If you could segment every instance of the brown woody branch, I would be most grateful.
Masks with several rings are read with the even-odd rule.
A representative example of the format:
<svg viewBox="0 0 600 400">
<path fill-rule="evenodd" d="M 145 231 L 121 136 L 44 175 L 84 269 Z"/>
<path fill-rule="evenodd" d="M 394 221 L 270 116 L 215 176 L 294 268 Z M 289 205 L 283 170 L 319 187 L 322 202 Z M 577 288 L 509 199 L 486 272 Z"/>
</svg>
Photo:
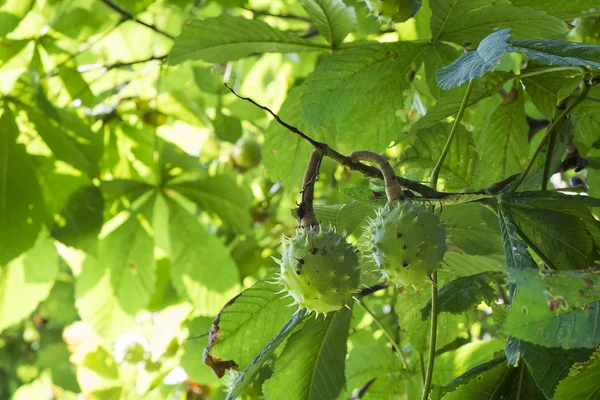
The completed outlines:
<svg viewBox="0 0 600 400">
<path fill-rule="evenodd" d="M 359 162 L 354 162 L 350 157 L 346 156 L 331 148 L 325 143 L 317 141 L 295 127 L 282 120 L 277 114 L 267 107 L 257 103 L 253 99 L 241 96 L 225 83 L 225 87 L 231 91 L 236 97 L 249 102 L 272 115 L 279 124 L 308 142 L 314 147 L 321 150 L 323 155 L 335 161 L 339 164 L 353 171 L 361 173 L 363 176 L 383 180 L 383 175 L 379 169 Z M 472 194 L 498 194 L 516 179 L 521 174 L 515 174 L 484 189 L 473 192 L 464 193 L 440 192 L 418 182 L 414 181 L 398 176 L 395 177 L 401 186 L 417 193 L 425 198 L 434 199 L 442 199 L 450 196 Z"/>
</svg>

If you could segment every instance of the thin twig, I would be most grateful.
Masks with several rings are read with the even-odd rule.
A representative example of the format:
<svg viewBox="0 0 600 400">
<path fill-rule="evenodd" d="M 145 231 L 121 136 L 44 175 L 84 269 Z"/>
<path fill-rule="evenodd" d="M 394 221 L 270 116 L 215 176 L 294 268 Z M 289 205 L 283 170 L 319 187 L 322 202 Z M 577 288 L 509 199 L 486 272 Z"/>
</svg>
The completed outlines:
<svg viewBox="0 0 600 400">
<path fill-rule="evenodd" d="M 152 56 L 145 59 L 128 62 L 118 62 L 111 64 L 106 65 L 100 64 L 94 64 L 82 65 L 78 66 L 77 71 L 83 73 L 103 69 L 107 71 L 118 68 L 121 68 L 131 66 L 138 64 L 145 63 L 153 61 L 163 61 L 167 58 L 167 54 L 162 56 Z"/>
<path fill-rule="evenodd" d="M 71 60 L 82 54 L 88 50 L 93 46 L 105 38 L 109 34 L 122 24 L 127 19 L 122 18 L 118 23 L 112 26 L 103 32 L 96 38 L 86 43 L 77 51 L 73 53 L 44 76 L 47 78 L 51 78 L 59 74 L 60 69 L 67 63 Z"/>
<path fill-rule="evenodd" d="M 314 212 L 313 204 L 314 198 L 314 184 L 317 181 L 323 155 L 322 149 L 315 148 L 311 155 L 306 169 L 303 181 L 302 199 L 298 209 L 298 214 L 300 221 L 300 226 L 312 228 L 313 227 L 317 227 L 319 223 Z"/>
<path fill-rule="evenodd" d="M 531 169 L 538 155 L 546 143 L 548 139 L 557 128 L 559 123 L 581 102 L 584 100 L 591 87 L 590 87 L 584 79 L 579 95 L 552 123 L 547 130 L 544 137 L 536 149 L 525 169 L 511 186 L 511 190 L 514 191 L 520 186 Z"/>
<path fill-rule="evenodd" d="M 265 10 L 254 10 L 250 8 L 244 7 L 240 7 L 245 10 L 253 13 L 255 17 L 261 17 L 261 16 L 278 18 L 283 19 L 289 19 L 307 22 L 311 22 L 310 18 L 296 15 L 292 14 L 274 14 L 269 12 Z"/>
<path fill-rule="evenodd" d="M 152 24 L 147 23 L 138 19 L 131 13 L 115 4 L 110 0 L 99 0 L 104 4 L 121 15 L 124 19 L 133 21 L 150 29 L 172 40 L 176 40 L 174 36 L 164 31 Z"/>
<path fill-rule="evenodd" d="M 367 296 L 389 287 L 389 283 L 386 282 L 382 282 L 362 289 L 360 289 L 358 296 L 360 298 Z"/>
<path fill-rule="evenodd" d="M 226 84 L 224 85 L 238 98 L 249 102 L 259 108 L 269 113 L 279 124 L 308 142 L 314 147 L 319 148 L 323 151 L 323 155 L 329 158 L 352 171 L 358 172 L 366 177 L 382 180 L 384 179 L 383 174 L 378 168 L 364 164 L 360 162 L 354 162 L 348 157 L 338 152 L 324 143 L 316 141 L 295 127 L 282 120 L 277 114 L 267 107 L 259 104 L 250 98 L 241 96 L 235 92 L 236 91 Z M 426 185 L 398 176 L 396 178 L 401 186 L 415 192 L 428 199 L 443 199 L 451 196 L 464 195 L 493 195 L 497 194 L 503 190 L 519 177 L 519 174 L 514 174 L 486 188 L 471 192 L 464 193 L 446 192 L 441 192 L 433 189 Z"/>
</svg>

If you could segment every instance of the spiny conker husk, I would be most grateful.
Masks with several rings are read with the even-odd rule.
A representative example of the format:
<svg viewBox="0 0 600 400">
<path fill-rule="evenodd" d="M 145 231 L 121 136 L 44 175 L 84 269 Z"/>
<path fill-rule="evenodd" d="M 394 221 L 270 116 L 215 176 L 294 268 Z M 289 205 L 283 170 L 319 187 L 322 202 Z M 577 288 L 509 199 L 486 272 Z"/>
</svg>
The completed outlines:
<svg viewBox="0 0 600 400">
<path fill-rule="evenodd" d="M 382 277 L 400 286 L 412 285 L 428 277 L 439 268 L 446 250 L 446 231 L 438 216 L 421 205 L 404 202 L 395 202 L 379 208 L 374 219 L 370 220 L 365 232 L 366 236 L 368 255 L 380 269 Z"/>
<path fill-rule="evenodd" d="M 332 229 L 324 229 L 320 227 L 298 228 L 295 238 L 284 237 L 282 259 L 276 260 L 280 267 L 280 274 L 277 282 L 285 286 L 282 291 L 294 299 L 294 304 L 318 315 L 341 309 L 351 301 L 353 296 L 357 293 L 360 280 L 360 275 L 358 251 L 341 236 Z"/>
</svg>

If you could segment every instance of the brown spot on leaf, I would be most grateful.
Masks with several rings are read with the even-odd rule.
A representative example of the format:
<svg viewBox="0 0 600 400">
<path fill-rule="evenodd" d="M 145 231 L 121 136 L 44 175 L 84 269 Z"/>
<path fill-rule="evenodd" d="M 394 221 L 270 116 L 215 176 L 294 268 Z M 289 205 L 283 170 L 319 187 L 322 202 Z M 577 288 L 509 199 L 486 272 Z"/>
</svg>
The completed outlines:
<svg viewBox="0 0 600 400">
<path fill-rule="evenodd" d="M 128 268 L 133 272 L 135 272 L 137 268 L 136 267 L 135 263 L 131 262 L 129 263 L 128 264 Z"/>
<path fill-rule="evenodd" d="M 579 289 L 578 292 L 579 296 L 585 298 L 589 298 L 590 296 L 590 295 L 586 293 L 581 289 Z"/>
<path fill-rule="evenodd" d="M 546 290 L 544 293 L 546 297 L 548 307 L 551 312 L 555 312 L 560 308 L 567 308 L 567 304 L 563 296 L 553 296 L 550 292 Z"/>
<path fill-rule="evenodd" d="M 220 328 L 219 326 L 221 314 L 225 309 L 233 304 L 243 292 L 242 292 L 227 302 L 213 321 L 209 334 L 209 340 L 203 354 L 203 362 L 207 365 L 214 371 L 217 377 L 222 378 L 224 375 L 226 370 L 232 369 L 236 371 L 240 372 L 238 364 L 233 360 L 224 360 L 218 357 L 211 355 L 210 353 L 214 345 L 220 341 Z"/>
</svg>

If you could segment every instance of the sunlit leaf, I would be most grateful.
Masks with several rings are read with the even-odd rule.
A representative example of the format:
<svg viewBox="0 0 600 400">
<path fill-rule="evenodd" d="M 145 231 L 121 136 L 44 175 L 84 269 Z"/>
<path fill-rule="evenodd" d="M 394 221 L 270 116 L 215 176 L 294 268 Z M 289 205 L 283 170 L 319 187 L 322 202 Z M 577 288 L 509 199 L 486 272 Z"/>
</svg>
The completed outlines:
<svg viewBox="0 0 600 400">
<path fill-rule="evenodd" d="M 255 284 L 230 301 L 220 313 L 212 325 L 208 351 L 205 356 L 209 364 L 218 364 L 212 367 L 217 372 L 223 371 L 218 365 L 220 360 L 233 360 L 240 369 L 245 369 L 255 356 L 281 329 L 296 310 L 289 307 L 290 302 L 282 299 L 283 294 L 277 294 L 283 286 L 264 281 L 260 281 Z M 275 279 L 271 274 L 268 279 Z"/>
<path fill-rule="evenodd" d="M 569 31 L 563 21 L 544 12 L 527 7 L 519 7 L 506 3 L 493 3 L 483 0 L 471 0 L 467 1 L 455 0 L 431 0 L 431 7 L 432 11 L 431 26 L 434 41 L 442 40 L 463 43 L 477 43 L 495 29 L 500 28 L 511 28 L 512 36 L 516 38 L 545 37 L 561 37 Z"/>
<path fill-rule="evenodd" d="M 390 44 L 373 44 L 359 47 L 334 56 L 319 65 L 307 79 L 302 97 L 302 119 L 308 130 L 318 133 L 319 138 L 343 149 L 359 149 L 382 150 L 399 137 L 406 121 L 407 105 L 410 101 L 410 94 L 405 92 L 410 87 L 409 76 L 414 64 L 430 46 L 406 42 Z"/>
<path fill-rule="evenodd" d="M 227 400 L 235 400 L 245 387 L 249 385 L 252 380 L 258 373 L 263 365 L 269 360 L 275 351 L 288 337 L 297 326 L 302 323 L 306 316 L 306 309 L 301 309 L 293 315 L 283 328 L 279 331 L 255 357 L 248 366 L 242 373 L 235 382 L 230 392 L 227 397 Z"/>
<path fill-rule="evenodd" d="M 168 187 L 180 193 L 196 203 L 202 210 L 216 215 L 226 223 L 242 233 L 249 233 L 251 227 L 250 210 L 250 199 L 247 191 L 239 187 L 233 179 L 228 176 L 221 175 L 207 178 L 203 180 L 191 181 L 169 184 Z"/>
<path fill-rule="evenodd" d="M 324 51 L 328 46 L 301 38 L 297 35 L 276 29 L 262 21 L 230 16 L 226 13 L 218 17 L 194 21 L 185 26 L 180 36 L 176 38 L 175 43 L 168 58 L 171 65 L 179 64 L 187 60 L 195 60 L 199 59 L 210 62 L 220 62 L 233 61 L 247 56 L 254 53 L 266 53 L 270 52 L 291 53 L 309 51 Z"/>
<path fill-rule="evenodd" d="M 200 315 L 215 315 L 222 307 L 236 292 L 239 278 L 237 268 L 224 245 L 203 225 L 192 215 L 174 201 L 169 199 L 168 203 L 169 223 L 171 274 L 171 280 L 179 295 L 193 304 Z"/>
<path fill-rule="evenodd" d="M 340 44 L 347 35 L 353 29 L 356 22 L 356 15 L 354 9 L 345 5 L 342 0 L 299 0 L 311 18 L 322 36 L 324 36 L 333 48 Z"/>
<path fill-rule="evenodd" d="M 0 182 L 0 244 L 0 265 L 6 264 L 10 260 L 21 254 L 33 245 L 38 237 L 41 227 L 44 210 L 44 206 L 41 189 L 38 182 L 34 165 L 25 150 L 24 145 L 15 143 L 19 133 L 14 114 L 6 107 L 0 121 Z"/>
<path fill-rule="evenodd" d="M 154 242 L 146 227 L 139 221 L 135 213 L 122 213 L 106 224 L 104 230 L 112 228 L 110 232 L 101 234 L 96 257 L 92 256 L 87 257 L 76 283 L 76 304 L 83 321 L 88 322 L 98 334 L 109 341 L 114 339 L 124 330 L 133 326 L 136 313 L 147 306 L 153 291 L 156 277 L 155 263 L 153 255 Z"/>
<path fill-rule="evenodd" d="M 37 308 L 38 304 L 48 296 L 58 272 L 58 256 L 53 241 L 46 230 L 42 229 L 36 241 L 33 246 L 11 261 L 0 266 L 0 314 L 0 331 L 19 322 L 28 316 Z"/>
</svg>

